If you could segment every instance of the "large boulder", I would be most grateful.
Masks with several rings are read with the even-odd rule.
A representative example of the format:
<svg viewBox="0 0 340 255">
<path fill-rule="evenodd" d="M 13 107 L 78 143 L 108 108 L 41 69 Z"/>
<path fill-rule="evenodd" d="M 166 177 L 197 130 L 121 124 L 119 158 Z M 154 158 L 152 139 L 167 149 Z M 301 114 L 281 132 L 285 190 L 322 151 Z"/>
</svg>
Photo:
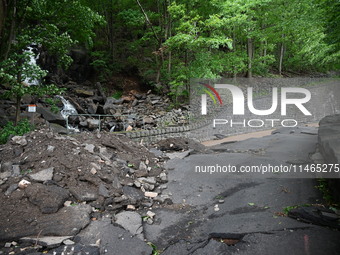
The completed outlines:
<svg viewBox="0 0 340 255">
<path fill-rule="evenodd" d="M 330 115 L 325 117 L 320 121 L 319 126 L 318 143 L 319 141 L 320 151 L 324 158 L 326 163 L 331 164 L 339 164 L 335 166 L 339 166 L 340 162 L 340 113 L 335 115 Z M 328 174 L 324 177 L 333 177 L 329 181 L 329 185 L 335 199 L 340 201 L 340 172 L 331 171 L 333 172 Z"/>
<path fill-rule="evenodd" d="M 28 185 L 25 191 L 30 202 L 35 205 L 39 207 L 40 211 L 45 214 L 55 213 L 63 206 L 64 202 L 68 199 L 69 195 L 68 191 L 58 186 L 54 185 L 45 185 L 37 183 L 32 185 Z"/>
<path fill-rule="evenodd" d="M 123 99 L 117 99 L 110 97 L 109 99 L 108 97 L 103 108 L 105 113 L 108 114 L 112 114 L 114 113 L 116 109 L 120 108 L 122 107 L 118 107 L 120 106 L 118 105 L 123 103 Z"/>
<path fill-rule="evenodd" d="M 27 201 L 23 192 L 18 190 L 12 193 L 11 197 L 15 196 L 19 199 L 16 204 L 11 203 L 9 198 L 7 198 L 2 195 L 0 197 L 2 201 L 2 209 L 0 212 L 1 219 L 7 219 L 0 221 L 0 241 L 4 241 L 15 240 L 22 237 L 31 236 L 75 236 L 80 230 L 84 228 L 89 224 L 90 220 L 91 207 L 88 205 L 80 205 L 61 208 L 57 213 L 49 214 L 43 214 L 38 207 Z"/>
<path fill-rule="evenodd" d="M 64 126 L 66 123 L 65 119 L 62 117 L 60 113 L 54 114 L 56 113 L 51 112 L 48 108 L 46 108 L 41 105 L 37 105 L 37 107 L 36 111 L 41 114 L 44 119 L 51 123 L 55 123 Z"/>
</svg>

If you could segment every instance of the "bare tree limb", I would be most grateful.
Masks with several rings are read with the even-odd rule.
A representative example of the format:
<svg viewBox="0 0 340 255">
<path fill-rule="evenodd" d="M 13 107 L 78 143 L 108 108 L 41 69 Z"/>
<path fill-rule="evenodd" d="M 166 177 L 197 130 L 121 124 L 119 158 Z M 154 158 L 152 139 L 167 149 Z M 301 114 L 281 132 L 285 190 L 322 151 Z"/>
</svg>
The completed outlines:
<svg viewBox="0 0 340 255">
<path fill-rule="evenodd" d="M 146 21 L 150 27 L 153 33 L 155 38 L 158 41 L 156 42 L 160 42 L 159 38 L 156 33 L 151 22 L 150 21 L 147 15 L 139 1 L 140 0 L 136 0 L 136 1 L 140 8 L 144 16 Z"/>
</svg>

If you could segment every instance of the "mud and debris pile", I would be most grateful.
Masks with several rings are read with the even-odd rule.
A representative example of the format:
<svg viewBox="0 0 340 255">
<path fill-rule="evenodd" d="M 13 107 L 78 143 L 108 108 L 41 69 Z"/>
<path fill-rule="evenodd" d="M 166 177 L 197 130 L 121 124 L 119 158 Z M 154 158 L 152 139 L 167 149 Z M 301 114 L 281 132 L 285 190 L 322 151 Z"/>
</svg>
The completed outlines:
<svg viewBox="0 0 340 255">
<path fill-rule="evenodd" d="M 123 135 L 115 135 L 108 133 L 94 133 L 86 132 L 72 136 L 64 136 L 53 133 L 46 129 L 42 129 L 23 136 L 12 137 L 8 143 L 0 146 L 0 244 L 15 253 L 15 247 L 21 242 L 34 239 L 35 251 L 40 247 L 40 251 L 61 245 L 64 240 L 72 241 L 74 237 L 83 234 L 94 221 L 102 221 L 107 218 L 111 228 L 117 219 L 114 216 L 123 213 L 132 213 L 142 222 L 143 218 L 149 224 L 153 223 L 150 208 L 164 204 L 172 204 L 171 195 L 166 193 L 167 173 L 163 166 L 167 155 L 156 148 L 149 149 L 143 145 L 133 142 Z M 44 242 L 39 246 L 38 238 L 52 237 L 60 237 L 58 245 L 48 245 Z M 132 218 L 123 216 L 121 218 L 121 226 L 130 222 Z M 129 235 L 143 240 L 141 229 L 136 233 Z"/>
</svg>

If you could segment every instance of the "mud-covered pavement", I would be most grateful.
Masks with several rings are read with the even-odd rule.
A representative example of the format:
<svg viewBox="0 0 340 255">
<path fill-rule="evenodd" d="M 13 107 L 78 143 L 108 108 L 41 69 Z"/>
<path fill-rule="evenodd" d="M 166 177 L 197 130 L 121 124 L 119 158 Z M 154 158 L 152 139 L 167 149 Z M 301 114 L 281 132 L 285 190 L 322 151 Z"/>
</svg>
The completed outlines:
<svg viewBox="0 0 340 255">
<path fill-rule="evenodd" d="M 332 228 L 305 223 L 286 216 L 287 211 L 295 206 L 307 206 L 316 210 L 317 214 L 326 214 L 317 210 L 324 203 L 320 192 L 316 187 L 318 182 L 313 178 L 301 178 L 296 174 L 282 174 L 216 173 L 196 172 L 194 167 L 214 164 L 240 166 L 265 165 L 304 165 L 308 163 L 321 163 L 322 159 L 317 151 L 317 128 L 313 127 L 296 129 L 281 129 L 268 136 L 232 143 L 221 144 L 210 147 L 213 153 L 209 154 L 194 154 L 182 159 L 173 159 L 166 164 L 169 174 L 168 191 L 172 193 L 173 203 L 172 207 L 155 210 L 159 224 L 147 225 L 145 231 L 146 238 L 154 243 L 158 248 L 165 249 L 164 254 L 198 254 L 336 254 L 340 254 L 340 233 L 335 228 L 340 227 L 335 220 Z M 316 177 L 310 174 L 302 177 Z M 319 215 L 319 220 L 324 218 Z"/>
</svg>

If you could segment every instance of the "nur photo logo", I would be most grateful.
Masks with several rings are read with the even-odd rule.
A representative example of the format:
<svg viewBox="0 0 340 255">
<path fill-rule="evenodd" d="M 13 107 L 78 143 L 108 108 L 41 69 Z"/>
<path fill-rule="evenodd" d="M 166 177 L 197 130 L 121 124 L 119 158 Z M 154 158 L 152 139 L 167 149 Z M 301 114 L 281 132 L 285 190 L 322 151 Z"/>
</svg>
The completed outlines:
<svg viewBox="0 0 340 255">
<path fill-rule="evenodd" d="M 299 114 L 305 116 L 312 116 L 311 111 L 307 108 L 307 103 L 311 100 L 312 96 L 311 92 L 307 88 L 297 87 L 272 87 L 266 96 L 265 102 L 265 106 L 257 107 L 256 100 L 258 99 L 253 87 L 247 87 L 246 90 L 235 85 L 227 84 L 218 84 L 210 85 L 203 82 L 199 82 L 200 91 L 201 115 L 207 115 L 209 112 L 208 95 L 213 103 L 214 107 L 218 105 L 221 107 L 232 109 L 232 117 L 238 116 L 238 120 L 230 119 L 224 118 L 229 116 L 221 117 L 213 119 L 213 126 L 230 124 L 230 128 L 236 125 L 247 127 L 261 127 L 271 125 L 273 128 L 277 123 L 284 127 L 294 127 L 298 125 L 298 121 L 292 117 L 287 120 L 287 116 L 295 116 Z M 231 103 L 229 99 L 228 104 L 224 103 L 222 95 L 226 95 L 227 94 L 231 95 Z M 250 116 L 253 118 L 247 119 L 239 120 L 240 116 L 248 117 Z M 284 116 L 286 119 L 282 119 Z"/>
</svg>

